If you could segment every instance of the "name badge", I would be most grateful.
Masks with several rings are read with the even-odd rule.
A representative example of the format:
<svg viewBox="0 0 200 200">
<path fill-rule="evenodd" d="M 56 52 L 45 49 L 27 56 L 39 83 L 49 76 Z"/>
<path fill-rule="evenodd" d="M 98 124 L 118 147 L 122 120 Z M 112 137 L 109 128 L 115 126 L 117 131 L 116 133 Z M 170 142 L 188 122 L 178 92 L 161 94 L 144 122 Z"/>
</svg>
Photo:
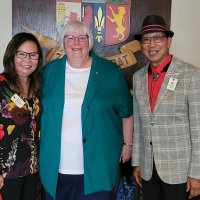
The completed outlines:
<svg viewBox="0 0 200 200">
<path fill-rule="evenodd" d="M 24 106 L 25 102 L 22 100 L 24 99 L 22 99 L 15 93 L 11 98 L 11 100 L 18 106 L 16 107 L 22 108 Z"/>
<path fill-rule="evenodd" d="M 167 87 L 168 90 L 173 91 L 175 90 L 178 80 L 177 78 L 172 78 L 172 76 L 169 80 Z"/>
</svg>

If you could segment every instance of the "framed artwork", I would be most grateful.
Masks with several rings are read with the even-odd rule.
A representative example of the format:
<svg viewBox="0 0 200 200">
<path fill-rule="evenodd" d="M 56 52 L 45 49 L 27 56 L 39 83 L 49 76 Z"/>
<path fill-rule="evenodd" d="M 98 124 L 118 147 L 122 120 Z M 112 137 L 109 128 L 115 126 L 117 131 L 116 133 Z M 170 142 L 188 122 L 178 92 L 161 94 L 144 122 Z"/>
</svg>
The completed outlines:
<svg viewBox="0 0 200 200">
<path fill-rule="evenodd" d="M 138 43 L 134 38 L 134 34 L 138 33 L 143 20 L 147 15 L 152 14 L 161 15 L 166 21 L 168 26 L 170 26 L 171 12 L 171 0 L 90 0 L 39 0 L 35 1 L 31 0 L 13 0 L 12 3 L 13 14 L 12 19 L 12 33 L 13 35 L 19 32 L 27 31 L 31 31 L 36 34 L 43 36 L 50 42 L 46 42 L 43 46 L 43 50 L 45 55 L 47 54 L 52 46 L 57 47 L 59 34 L 67 21 L 72 20 L 80 20 L 87 24 L 90 28 L 94 36 L 94 51 L 100 56 L 117 63 L 122 68 L 129 86 L 130 88 L 132 84 L 132 77 L 133 73 L 145 65 L 146 61 L 140 51 L 140 47 Z"/>
</svg>

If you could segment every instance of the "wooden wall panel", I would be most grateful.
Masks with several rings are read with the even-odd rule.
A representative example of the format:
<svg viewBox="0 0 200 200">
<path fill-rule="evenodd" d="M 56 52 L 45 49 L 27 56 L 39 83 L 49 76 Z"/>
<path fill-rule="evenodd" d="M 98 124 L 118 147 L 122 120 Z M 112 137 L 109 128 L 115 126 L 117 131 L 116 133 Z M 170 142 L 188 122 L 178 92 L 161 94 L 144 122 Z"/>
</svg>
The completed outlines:
<svg viewBox="0 0 200 200">
<path fill-rule="evenodd" d="M 12 21 L 12 31 L 13 35 L 19 32 L 24 31 L 21 26 L 21 23 L 37 31 L 41 34 L 52 38 L 56 40 L 59 38 L 56 31 L 56 0 L 36 0 L 38 1 L 30 0 L 13 0 L 12 3 L 13 14 Z M 138 33 L 143 20 L 146 15 L 153 14 L 157 14 L 163 16 L 166 21 L 168 26 L 170 26 L 171 12 L 171 0 L 131 0 L 131 20 L 130 32 L 129 36 L 126 41 L 122 42 L 122 43 L 110 46 L 98 48 L 96 51 L 98 55 L 103 57 L 108 56 L 119 54 L 119 48 L 123 45 L 133 40 L 134 38 L 134 34 Z M 143 66 L 146 62 L 144 58 L 140 52 L 136 52 L 137 64 L 134 65 L 123 70 L 126 78 L 130 88 L 131 86 L 132 78 L 132 74 L 137 70 Z"/>
</svg>

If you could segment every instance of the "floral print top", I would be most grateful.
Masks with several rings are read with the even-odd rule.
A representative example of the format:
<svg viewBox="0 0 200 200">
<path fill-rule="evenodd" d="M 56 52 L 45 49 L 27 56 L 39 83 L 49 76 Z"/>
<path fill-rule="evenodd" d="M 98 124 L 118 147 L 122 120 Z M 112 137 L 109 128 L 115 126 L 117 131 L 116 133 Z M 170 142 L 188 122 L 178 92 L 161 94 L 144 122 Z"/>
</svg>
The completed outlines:
<svg viewBox="0 0 200 200">
<path fill-rule="evenodd" d="M 16 94 L 14 90 L 12 90 L 3 75 L 0 75 L 0 173 L 6 178 L 16 178 L 25 176 L 29 174 L 37 173 L 39 168 L 38 157 L 39 150 L 40 128 L 40 115 L 41 111 L 40 102 L 39 98 L 33 97 L 27 100 L 23 99 L 17 95 L 24 103 L 23 106 L 19 106 L 18 104 L 11 100 L 13 95 Z"/>
</svg>

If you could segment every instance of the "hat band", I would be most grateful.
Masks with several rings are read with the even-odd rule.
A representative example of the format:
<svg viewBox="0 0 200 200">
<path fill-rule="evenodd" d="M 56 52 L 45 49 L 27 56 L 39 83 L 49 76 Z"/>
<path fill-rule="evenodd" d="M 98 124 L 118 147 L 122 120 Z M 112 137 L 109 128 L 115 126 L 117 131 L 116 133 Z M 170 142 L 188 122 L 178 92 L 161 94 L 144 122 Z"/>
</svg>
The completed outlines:
<svg viewBox="0 0 200 200">
<path fill-rule="evenodd" d="M 159 31 L 164 32 L 169 30 L 165 27 L 160 25 L 153 24 L 151 25 L 144 26 L 141 30 L 141 34 L 142 33 L 149 31 Z"/>
</svg>

